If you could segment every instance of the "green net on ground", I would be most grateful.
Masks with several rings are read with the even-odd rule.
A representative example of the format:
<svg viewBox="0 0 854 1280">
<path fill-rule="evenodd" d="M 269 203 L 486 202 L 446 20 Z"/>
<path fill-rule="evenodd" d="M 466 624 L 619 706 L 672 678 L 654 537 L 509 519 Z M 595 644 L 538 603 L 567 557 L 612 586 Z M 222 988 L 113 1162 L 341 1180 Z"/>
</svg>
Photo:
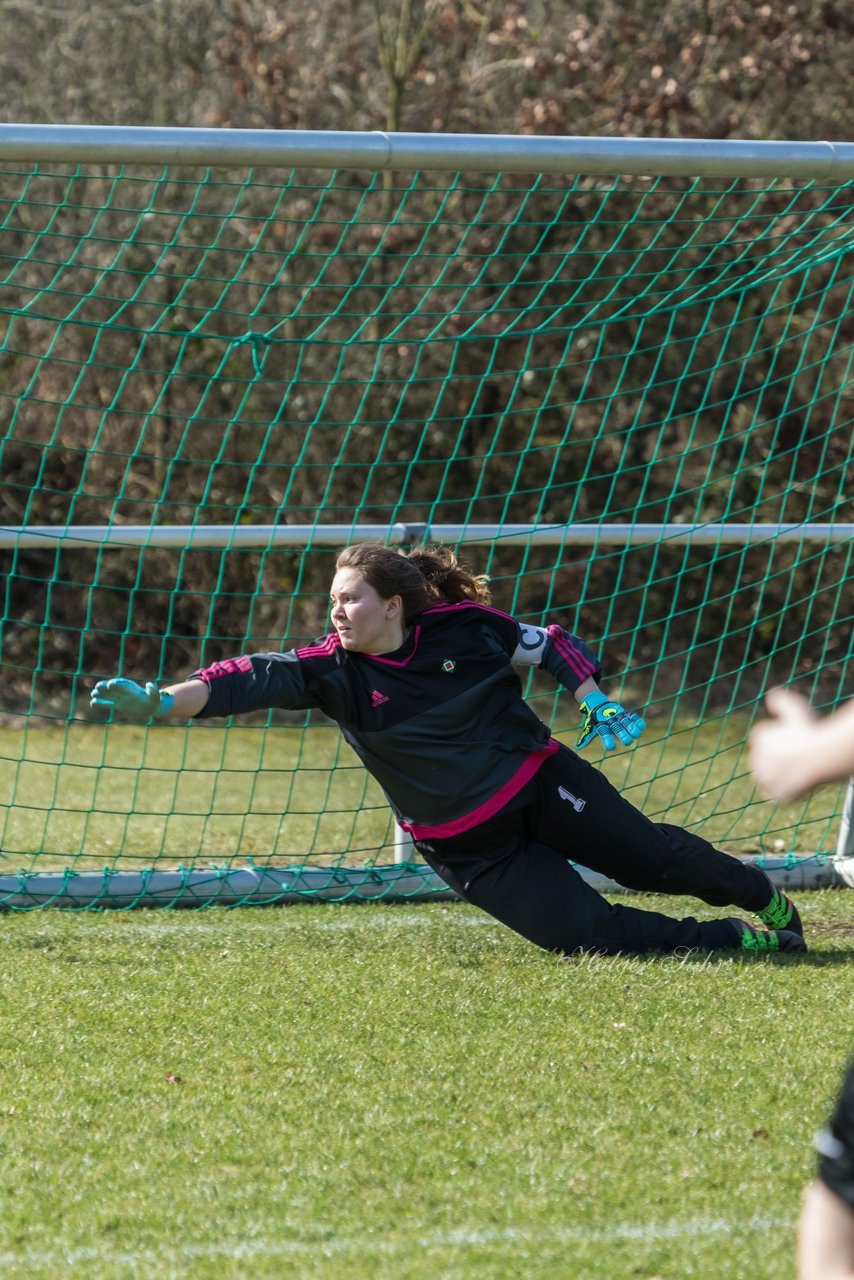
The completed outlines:
<svg viewBox="0 0 854 1280">
<path fill-rule="evenodd" d="M 360 866 L 339 896 L 383 896 L 395 838 L 388 806 L 333 727 L 318 718 L 279 712 L 230 724 L 103 726 L 87 709 L 94 679 L 117 674 L 170 681 L 222 656 L 295 646 L 328 630 L 328 587 L 337 546 L 360 539 L 451 541 L 473 567 L 491 574 L 494 602 L 527 622 L 562 621 L 602 652 L 608 687 L 647 715 L 644 743 L 601 764 L 651 819 L 681 823 L 734 852 L 833 852 L 844 787 L 826 788 L 805 801 L 777 807 L 758 796 L 747 771 L 744 739 L 770 685 L 791 681 L 821 709 L 851 693 L 852 540 L 833 531 L 850 519 L 854 215 L 851 186 L 780 180 L 287 172 L 9 164 L 0 175 L 0 377 L 3 684 L 0 731 L 0 892 L 57 871 L 49 900 L 88 901 L 80 886 L 134 871 L 143 890 L 153 874 L 169 875 L 166 901 L 195 902 L 192 875 L 211 885 L 244 868 L 249 887 L 268 869 L 328 868 L 299 893 Z M 574 742 L 577 708 L 537 676 L 527 694 L 558 736 Z"/>
</svg>

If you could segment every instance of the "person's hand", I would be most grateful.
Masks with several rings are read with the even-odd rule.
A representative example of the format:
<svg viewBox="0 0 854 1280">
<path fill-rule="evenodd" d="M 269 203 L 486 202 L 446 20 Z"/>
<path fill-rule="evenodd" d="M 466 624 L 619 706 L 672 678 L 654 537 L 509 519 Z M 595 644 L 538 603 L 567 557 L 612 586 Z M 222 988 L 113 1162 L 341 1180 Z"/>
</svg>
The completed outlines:
<svg viewBox="0 0 854 1280">
<path fill-rule="evenodd" d="M 646 726 L 644 720 L 636 713 L 625 709 L 618 703 L 611 701 L 600 690 L 589 694 L 580 702 L 579 707 L 584 717 L 580 727 L 577 749 L 583 748 L 598 734 L 606 750 L 616 749 L 617 741 L 628 747 L 641 736 Z"/>
<path fill-rule="evenodd" d="M 168 715 L 174 701 L 172 694 L 159 690 L 155 683 L 149 681 L 143 686 L 127 678 L 118 677 L 97 682 L 90 696 L 90 705 L 93 710 L 110 711 L 131 719 L 161 719 Z"/>
<path fill-rule="evenodd" d="M 806 699 L 789 689 L 775 689 L 766 696 L 766 707 L 774 718 L 757 724 L 749 734 L 749 763 L 757 784 L 774 800 L 791 800 L 802 794 L 821 778 L 817 767 L 821 753 L 821 744 L 817 732 L 818 718 Z"/>
</svg>

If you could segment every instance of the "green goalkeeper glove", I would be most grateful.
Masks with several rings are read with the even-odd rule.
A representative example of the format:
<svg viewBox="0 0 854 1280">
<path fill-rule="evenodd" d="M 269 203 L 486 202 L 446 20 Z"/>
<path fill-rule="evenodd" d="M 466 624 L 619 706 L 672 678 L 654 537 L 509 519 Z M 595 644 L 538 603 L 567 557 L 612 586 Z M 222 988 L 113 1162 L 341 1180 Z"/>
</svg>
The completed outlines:
<svg viewBox="0 0 854 1280">
<path fill-rule="evenodd" d="M 600 691 L 595 691 L 586 696 L 578 706 L 584 716 L 580 729 L 576 748 L 583 749 L 598 733 L 606 750 L 616 749 L 616 738 L 624 745 L 629 746 L 636 740 L 640 738 L 646 726 L 644 720 L 634 712 L 626 711 L 621 705 L 610 700 Z"/>
<path fill-rule="evenodd" d="M 161 719 L 166 717 L 174 704 L 174 696 L 170 693 L 159 690 L 155 683 L 147 682 L 144 687 L 127 678 L 118 677 L 104 681 L 100 681 L 94 686 L 90 698 L 91 709 L 112 711 L 134 719 Z"/>
</svg>

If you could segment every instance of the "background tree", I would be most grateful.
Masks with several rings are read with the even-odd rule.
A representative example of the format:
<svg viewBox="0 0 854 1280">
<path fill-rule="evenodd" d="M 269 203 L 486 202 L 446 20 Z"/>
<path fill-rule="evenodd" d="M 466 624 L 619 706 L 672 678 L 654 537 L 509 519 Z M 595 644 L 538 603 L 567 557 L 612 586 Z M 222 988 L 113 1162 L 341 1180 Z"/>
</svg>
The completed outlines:
<svg viewBox="0 0 854 1280">
<path fill-rule="evenodd" d="M 403 314 L 415 314 L 435 256 L 456 254 L 456 229 L 427 225 L 394 214 L 402 177 L 360 175 L 325 193 L 320 217 L 309 190 L 288 191 L 286 217 L 268 191 L 241 193 L 210 183 L 190 219 L 182 185 L 153 170 L 121 182 L 109 171 L 40 178 L 36 197 L 20 201 L 20 174 L 0 176 L 0 195 L 17 202 L 1 233 L 6 274 L 0 281 L 0 433 L 3 521 L 10 524 L 119 521 L 145 523 L 163 499 L 171 520 L 190 522 L 202 501 L 211 520 L 312 516 L 319 499 L 348 520 L 360 505 L 347 477 L 381 456 L 384 485 L 361 496 L 363 517 L 382 522 L 399 506 L 411 519 L 462 519 L 502 519 L 517 480 L 534 505 L 521 518 L 561 520 L 571 493 L 575 517 L 669 519 L 682 501 L 703 491 L 706 519 L 754 506 L 765 475 L 787 499 L 786 517 L 834 495 L 845 444 L 826 435 L 815 400 L 819 365 L 785 342 L 785 303 L 798 284 L 783 282 L 756 351 L 746 329 L 732 328 L 727 364 L 716 374 L 715 411 L 700 427 L 679 344 L 667 342 L 666 315 L 647 317 L 632 370 L 639 386 L 655 381 L 640 409 L 626 398 L 613 405 L 614 434 L 595 444 L 594 475 L 579 486 L 577 452 L 597 436 L 597 409 L 615 389 L 607 361 L 590 370 L 580 343 L 568 361 L 563 321 L 540 338 L 539 362 L 553 371 L 548 391 L 507 374 L 527 360 L 523 316 L 527 284 L 546 278 L 596 184 L 540 199 L 538 219 L 514 222 L 520 192 L 512 179 L 490 198 L 492 228 L 479 227 L 480 186 L 424 194 L 423 219 L 443 200 L 446 220 L 468 228 L 458 265 L 468 276 L 464 307 L 433 318 L 440 334 L 412 367 L 414 344 L 390 339 Z M 758 5 L 751 0 L 589 0 L 569 5 L 546 0 L 359 0 L 340 6 L 248 0 L 124 0 L 5 2 L 0 53 L 0 119 L 101 124 L 807 139 L 854 137 L 854 101 L 847 90 L 854 47 L 854 13 L 833 0 Z M 183 663 L 209 628 L 224 638 L 281 634 L 291 626 L 287 596 L 297 582 L 317 592 L 316 625 L 324 613 L 322 584 L 294 557 L 145 554 L 144 573 L 134 556 L 111 558 L 93 607 L 106 619 L 135 591 L 134 644 L 158 652 L 166 614 Z M 85 667 L 102 666 L 96 622 L 81 612 L 83 559 L 57 569 L 46 552 L 4 558 L 9 606 L 4 655 L 25 672 L 40 623 L 49 618 L 66 645 L 86 634 Z M 43 255 L 31 252 L 52 200 L 63 201 L 68 259 L 54 282 L 61 238 Z M 365 262 L 369 320 L 335 311 L 354 259 Z M 759 471 L 742 454 L 759 384 L 768 422 Z M 332 317 L 323 334 L 348 361 L 326 402 L 330 348 L 310 341 L 324 307 Z M 540 292 L 542 309 L 560 317 L 570 265 Z M 607 600 L 615 585 L 607 563 L 585 572 L 588 591 Z M 683 455 L 677 478 L 646 467 L 662 439 L 673 456 Z M 497 224 L 505 228 L 512 255 L 481 273 Z M 634 349 L 637 321 L 612 322 L 607 341 L 623 352 Z M 763 300 L 734 288 L 724 307 L 742 319 Z M 732 604 L 733 625 L 754 628 L 749 591 Z M 726 499 L 703 472 L 708 456 L 733 482 Z M 279 340 L 260 350 L 246 340 L 250 319 Z M 592 222 L 584 234 L 591 254 L 606 247 L 606 229 Z M 851 314 L 839 312 L 836 336 L 842 350 L 853 338 Z M 96 210 L 112 198 L 111 235 L 99 234 Z M 53 282 L 50 315 L 27 305 Z M 64 325 L 62 354 L 48 355 L 57 322 Z M 821 225 L 847 217 L 844 193 Z M 450 471 L 432 464 L 454 451 L 460 459 Z M 641 231 L 631 231 L 624 248 L 641 251 Z M 697 620 L 688 610 L 679 624 L 688 638 Z M 807 300 L 801 317 L 812 325 L 818 303 Z M 755 640 L 773 651 L 774 629 Z M 620 460 L 629 487 L 614 486 Z M 613 196 L 609 217 L 627 212 Z M 764 228 L 750 230 L 760 252 Z M 697 343 L 698 369 L 710 353 Z M 764 208 L 783 219 L 783 203 Z"/>
</svg>

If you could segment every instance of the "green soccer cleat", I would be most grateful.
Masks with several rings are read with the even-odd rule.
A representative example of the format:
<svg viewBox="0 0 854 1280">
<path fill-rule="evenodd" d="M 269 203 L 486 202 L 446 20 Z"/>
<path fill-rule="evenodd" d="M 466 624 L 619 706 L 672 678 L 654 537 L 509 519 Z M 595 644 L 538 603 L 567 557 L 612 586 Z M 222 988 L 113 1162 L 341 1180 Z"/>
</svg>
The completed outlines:
<svg viewBox="0 0 854 1280">
<path fill-rule="evenodd" d="M 803 954 L 808 950 L 803 935 L 790 929 L 781 929 L 761 930 L 742 920 L 734 919 L 730 922 L 739 930 L 739 947 L 743 952 L 753 954 L 772 954 L 776 953 Z"/>
<path fill-rule="evenodd" d="M 773 896 L 768 906 L 761 911 L 755 913 L 757 917 L 768 929 L 776 931 L 788 931 L 803 936 L 803 927 L 798 911 L 791 899 L 777 888 L 773 888 Z"/>
</svg>

